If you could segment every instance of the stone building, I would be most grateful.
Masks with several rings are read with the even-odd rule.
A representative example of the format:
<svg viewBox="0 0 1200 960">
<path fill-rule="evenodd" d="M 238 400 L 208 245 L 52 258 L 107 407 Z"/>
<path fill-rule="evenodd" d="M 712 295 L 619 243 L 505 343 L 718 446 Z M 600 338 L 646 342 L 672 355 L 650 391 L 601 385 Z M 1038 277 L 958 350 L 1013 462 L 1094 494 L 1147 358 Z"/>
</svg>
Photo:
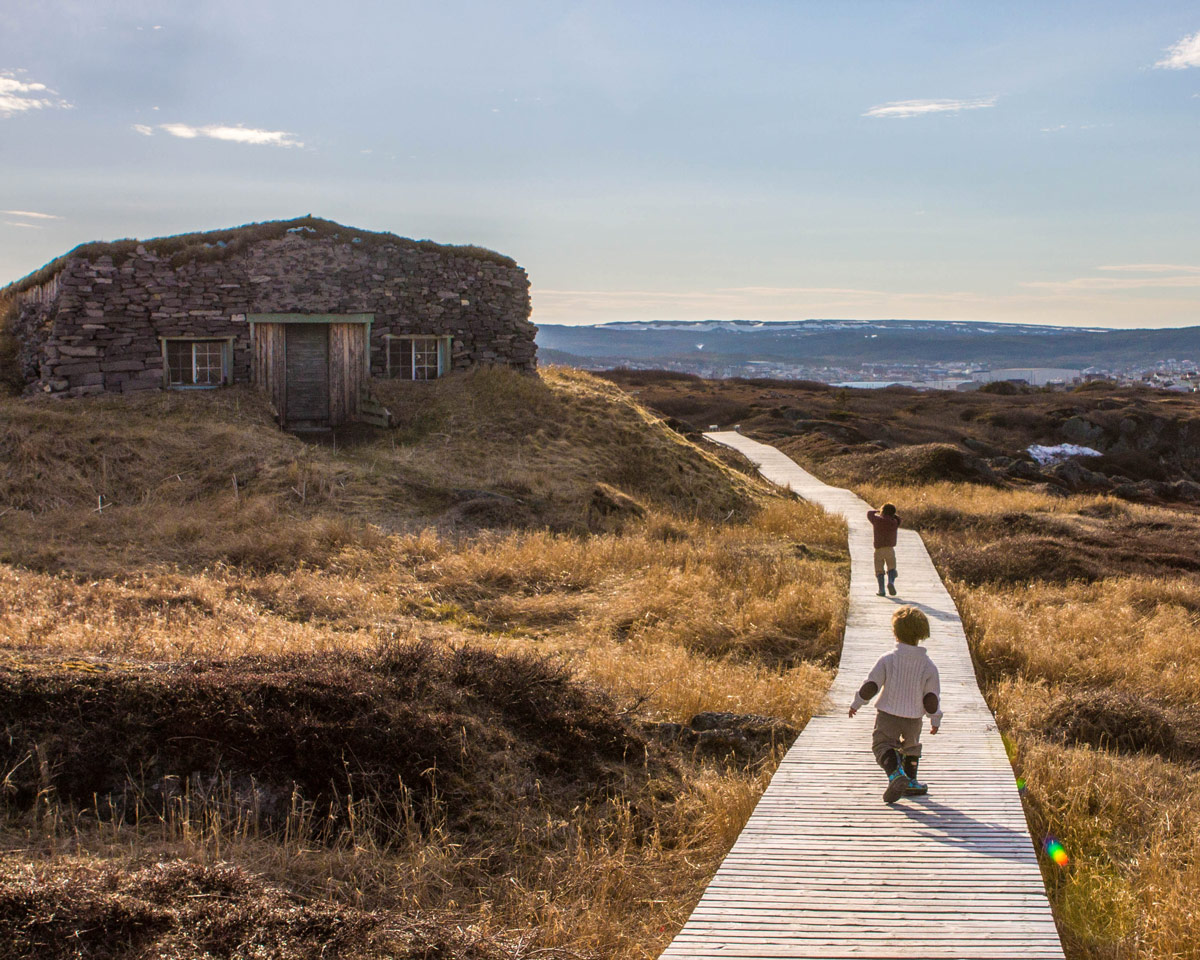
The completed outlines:
<svg viewBox="0 0 1200 960">
<path fill-rule="evenodd" d="M 482 363 L 501 364 L 532 372 L 537 362 L 527 276 L 512 259 L 482 248 L 449 246 L 368 232 L 309 217 L 197 234 L 81 246 L 0 292 L 8 304 L 8 327 L 17 344 L 16 360 L 28 391 L 70 397 L 154 389 L 210 389 L 234 382 L 252 382 L 269 394 L 284 427 L 331 426 L 360 418 L 371 378 L 431 379 Z"/>
</svg>

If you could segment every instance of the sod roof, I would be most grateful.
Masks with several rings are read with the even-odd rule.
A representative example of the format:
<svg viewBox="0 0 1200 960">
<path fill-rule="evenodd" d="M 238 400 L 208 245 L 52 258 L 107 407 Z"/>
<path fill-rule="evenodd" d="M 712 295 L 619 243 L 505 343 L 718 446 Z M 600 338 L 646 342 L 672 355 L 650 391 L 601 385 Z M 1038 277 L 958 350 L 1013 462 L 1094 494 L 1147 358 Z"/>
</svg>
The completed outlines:
<svg viewBox="0 0 1200 960">
<path fill-rule="evenodd" d="M 485 248 L 469 245 L 449 245 L 400 237 L 392 233 L 366 231 L 309 215 L 295 219 L 246 224 L 237 227 L 140 240 L 126 239 L 85 243 L 54 259 L 30 274 L 0 289 L 0 297 L 18 293 L 45 283 L 63 270 L 69 261 L 79 259 L 94 261 L 108 255 L 118 265 L 135 255 L 139 245 L 160 258 L 168 258 L 176 268 L 188 263 L 218 261 L 242 251 L 254 244 L 282 237 L 290 233 L 309 238 L 328 238 L 356 244 L 368 249 L 377 249 L 388 246 L 441 253 L 445 255 L 475 258 L 508 266 L 517 266 L 512 258 Z"/>
</svg>

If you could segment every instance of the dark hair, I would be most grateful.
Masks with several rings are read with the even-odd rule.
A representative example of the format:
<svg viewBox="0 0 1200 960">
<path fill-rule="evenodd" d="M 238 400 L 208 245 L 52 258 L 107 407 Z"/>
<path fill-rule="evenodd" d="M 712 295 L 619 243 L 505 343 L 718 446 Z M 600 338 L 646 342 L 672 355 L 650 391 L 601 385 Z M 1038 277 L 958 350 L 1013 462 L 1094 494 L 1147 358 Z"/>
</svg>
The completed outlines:
<svg viewBox="0 0 1200 960">
<path fill-rule="evenodd" d="M 896 515 L 896 506 L 890 502 L 883 504 L 879 512 L 884 516 L 890 517 Z"/>
</svg>

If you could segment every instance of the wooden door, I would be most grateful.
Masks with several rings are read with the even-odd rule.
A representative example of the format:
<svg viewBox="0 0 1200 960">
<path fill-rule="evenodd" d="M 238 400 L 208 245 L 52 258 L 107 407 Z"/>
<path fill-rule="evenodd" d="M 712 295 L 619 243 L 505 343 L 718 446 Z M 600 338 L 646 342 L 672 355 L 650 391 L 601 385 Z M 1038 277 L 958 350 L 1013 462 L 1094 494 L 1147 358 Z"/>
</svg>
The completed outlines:
<svg viewBox="0 0 1200 960">
<path fill-rule="evenodd" d="M 327 325 L 319 323 L 286 323 L 286 421 L 290 423 L 301 422 L 327 423 L 330 415 L 329 379 L 329 334 Z"/>
</svg>

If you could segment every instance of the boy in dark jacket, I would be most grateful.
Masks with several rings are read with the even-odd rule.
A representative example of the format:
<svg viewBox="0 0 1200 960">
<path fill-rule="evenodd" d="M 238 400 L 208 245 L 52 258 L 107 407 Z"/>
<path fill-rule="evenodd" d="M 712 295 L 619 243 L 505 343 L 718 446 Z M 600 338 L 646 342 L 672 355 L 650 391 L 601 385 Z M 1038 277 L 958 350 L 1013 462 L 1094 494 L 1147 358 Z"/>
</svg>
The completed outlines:
<svg viewBox="0 0 1200 960">
<path fill-rule="evenodd" d="M 887 571 L 886 584 L 887 592 L 894 596 L 896 595 L 895 581 L 897 576 L 895 548 L 897 543 L 897 532 L 901 522 L 893 503 L 886 503 L 878 510 L 868 510 L 867 518 L 873 526 L 874 548 L 874 567 L 878 583 L 878 595 L 885 596 L 885 567 Z"/>
</svg>

